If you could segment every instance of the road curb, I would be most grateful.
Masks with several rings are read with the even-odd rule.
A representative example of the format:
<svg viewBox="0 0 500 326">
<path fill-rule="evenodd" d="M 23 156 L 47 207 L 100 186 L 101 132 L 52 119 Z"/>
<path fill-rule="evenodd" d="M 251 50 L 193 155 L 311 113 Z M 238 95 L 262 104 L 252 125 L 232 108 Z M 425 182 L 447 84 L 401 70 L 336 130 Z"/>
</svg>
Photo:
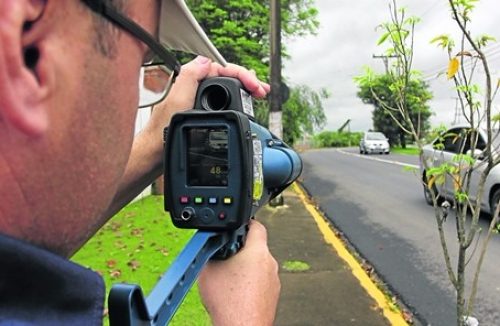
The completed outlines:
<svg viewBox="0 0 500 326">
<path fill-rule="evenodd" d="M 326 243 L 331 245 L 341 259 L 345 261 L 354 276 L 360 283 L 362 287 L 377 304 L 381 310 L 383 314 L 392 325 L 408 326 L 409 325 L 405 320 L 401 312 L 393 303 L 388 300 L 384 294 L 365 271 L 362 266 L 349 251 L 344 244 L 343 240 L 338 237 L 332 229 L 332 225 L 316 207 L 310 203 L 309 197 L 299 183 L 295 182 L 293 185 L 293 189 L 298 195 L 301 201 L 316 223 L 319 230 L 323 236 Z"/>
</svg>

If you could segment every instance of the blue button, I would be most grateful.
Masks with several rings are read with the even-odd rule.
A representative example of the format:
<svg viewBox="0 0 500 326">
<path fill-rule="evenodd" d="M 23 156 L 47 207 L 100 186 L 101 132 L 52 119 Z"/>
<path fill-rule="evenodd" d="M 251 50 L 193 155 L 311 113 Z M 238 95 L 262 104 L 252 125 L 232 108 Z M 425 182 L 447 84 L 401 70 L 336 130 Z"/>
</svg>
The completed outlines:
<svg viewBox="0 0 500 326">
<path fill-rule="evenodd" d="M 209 197 L 208 199 L 208 203 L 211 204 L 217 204 L 217 197 Z"/>
</svg>

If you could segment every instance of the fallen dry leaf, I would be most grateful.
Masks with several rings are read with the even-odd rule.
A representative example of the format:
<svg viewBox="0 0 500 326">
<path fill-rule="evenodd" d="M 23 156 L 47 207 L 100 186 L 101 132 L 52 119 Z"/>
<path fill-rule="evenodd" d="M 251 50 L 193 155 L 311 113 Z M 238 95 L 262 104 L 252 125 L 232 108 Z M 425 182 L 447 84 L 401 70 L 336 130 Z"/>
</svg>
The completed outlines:
<svg viewBox="0 0 500 326">
<path fill-rule="evenodd" d="M 113 278 L 117 278 L 121 276 L 121 271 L 118 269 L 110 271 L 110 276 Z"/>
<path fill-rule="evenodd" d="M 143 234 L 143 229 L 141 228 L 134 228 L 133 230 L 132 228 L 131 235 L 136 236 L 142 236 Z"/>
<path fill-rule="evenodd" d="M 140 262 L 134 259 L 134 260 L 129 261 L 127 264 L 131 269 L 133 271 L 138 270 L 136 269 L 140 266 Z"/>
<path fill-rule="evenodd" d="M 169 254 L 168 250 L 165 248 L 161 248 L 157 250 L 160 251 L 161 254 L 165 256 L 168 256 Z"/>
<path fill-rule="evenodd" d="M 111 268 L 115 267 L 117 263 L 116 260 L 111 259 L 106 261 L 106 266 L 110 268 Z"/>
</svg>

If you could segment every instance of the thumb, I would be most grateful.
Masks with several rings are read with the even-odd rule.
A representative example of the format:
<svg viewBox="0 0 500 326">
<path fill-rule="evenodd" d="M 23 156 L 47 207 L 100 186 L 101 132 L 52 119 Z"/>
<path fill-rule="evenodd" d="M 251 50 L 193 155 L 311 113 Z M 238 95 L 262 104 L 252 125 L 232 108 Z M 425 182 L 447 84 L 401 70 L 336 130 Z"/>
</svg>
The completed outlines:
<svg viewBox="0 0 500 326">
<path fill-rule="evenodd" d="M 200 81 L 206 78 L 210 72 L 211 66 L 211 60 L 203 56 L 198 56 L 193 60 L 182 66 L 181 71 L 179 78 L 188 78 L 195 81 Z"/>
<path fill-rule="evenodd" d="M 247 243 L 254 244 L 260 243 L 263 244 L 267 243 L 267 231 L 263 224 L 253 219 L 252 219 L 249 224 L 249 230 L 247 236 Z"/>
</svg>

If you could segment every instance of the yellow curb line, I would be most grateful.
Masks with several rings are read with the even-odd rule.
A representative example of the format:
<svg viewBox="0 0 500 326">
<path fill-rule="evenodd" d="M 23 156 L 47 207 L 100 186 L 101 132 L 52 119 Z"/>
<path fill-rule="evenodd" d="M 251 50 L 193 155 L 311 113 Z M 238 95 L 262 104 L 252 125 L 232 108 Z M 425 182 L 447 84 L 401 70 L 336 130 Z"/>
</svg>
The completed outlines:
<svg viewBox="0 0 500 326">
<path fill-rule="evenodd" d="M 313 217 L 326 242 L 332 246 L 339 256 L 342 259 L 346 262 L 352 271 L 353 275 L 358 279 L 361 285 L 376 302 L 383 312 L 383 314 L 389 321 L 393 325 L 409 325 L 402 316 L 399 311 L 393 311 L 397 308 L 393 304 L 388 301 L 383 293 L 366 273 L 359 263 L 350 253 L 346 248 L 341 240 L 332 230 L 329 223 L 325 219 L 321 213 L 312 205 L 308 202 L 307 197 L 303 189 L 295 182 L 293 185 L 294 190 L 298 194 L 307 210 Z"/>
</svg>

